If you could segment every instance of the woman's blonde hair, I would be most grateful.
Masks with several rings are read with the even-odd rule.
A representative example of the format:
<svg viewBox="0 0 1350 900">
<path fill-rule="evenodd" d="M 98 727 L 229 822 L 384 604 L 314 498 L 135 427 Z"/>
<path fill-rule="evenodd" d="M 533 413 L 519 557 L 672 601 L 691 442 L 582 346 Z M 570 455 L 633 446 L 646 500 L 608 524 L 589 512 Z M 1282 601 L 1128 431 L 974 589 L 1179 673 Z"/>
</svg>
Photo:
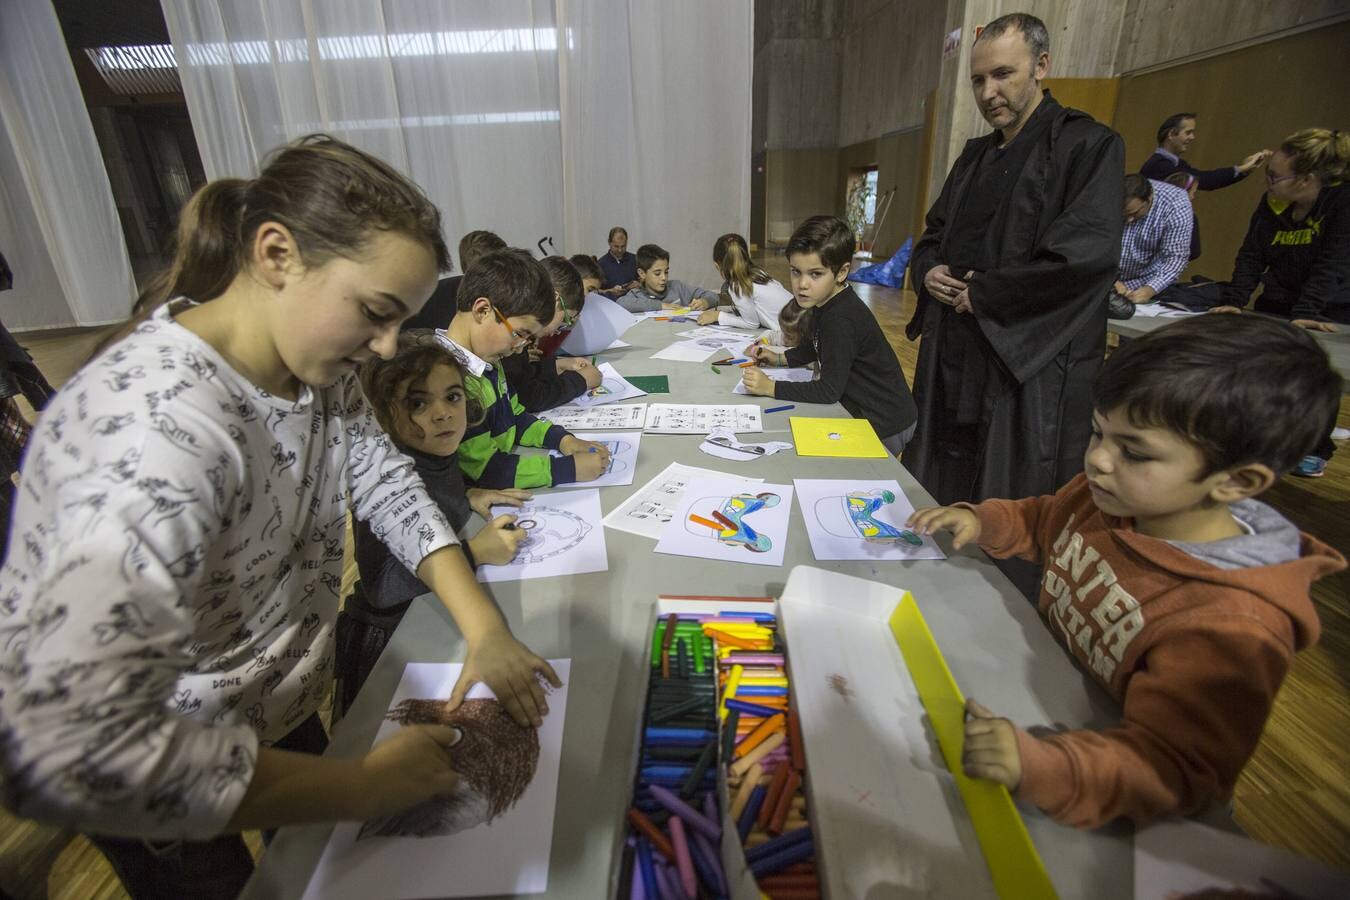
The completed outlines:
<svg viewBox="0 0 1350 900">
<path fill-rule="evenodd" d="M 1322 128 L 1309 128 L 1295 132 L 1285 139 L 1280 148 L 1289 158 L 1292 172 L 1298 175 L 1314 175 L 1325 185 L 1342 179 L 1350 162 L 1350 134 Z"/>
<path fill-rule="evenodd" d="M 714 244 L 713 255 L 714 262 L 727 284 L 727 289 L 733 294 L 744 297 L 751 296 L 754 284 L 767 284 L 771 279 L 767 272 L 751 260 L 747 243 L 741 235 L 734 233 L 728 233 L 719 237 Z"/>
</svg>

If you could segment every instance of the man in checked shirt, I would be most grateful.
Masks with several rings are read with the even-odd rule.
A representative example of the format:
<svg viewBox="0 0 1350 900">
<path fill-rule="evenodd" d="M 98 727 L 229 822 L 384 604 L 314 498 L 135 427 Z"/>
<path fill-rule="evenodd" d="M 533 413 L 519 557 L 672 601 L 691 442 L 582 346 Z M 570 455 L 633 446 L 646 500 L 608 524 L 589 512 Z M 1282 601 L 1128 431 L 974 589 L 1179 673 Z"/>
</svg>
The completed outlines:
<svg viewBox="0 0 1350 900">
<path fill-rule="evenodd" d="M 1128 174 L 1124 181 L 1124 222 L 1118 275 L 1114 285 L 1114 292 L 1135 304 L 1148 303 L 1178 279 L 1188 262 L 1193 219 L 1193 212 L 1186 192 L 1178 187 L 1137 174 Z"/>
</svg>

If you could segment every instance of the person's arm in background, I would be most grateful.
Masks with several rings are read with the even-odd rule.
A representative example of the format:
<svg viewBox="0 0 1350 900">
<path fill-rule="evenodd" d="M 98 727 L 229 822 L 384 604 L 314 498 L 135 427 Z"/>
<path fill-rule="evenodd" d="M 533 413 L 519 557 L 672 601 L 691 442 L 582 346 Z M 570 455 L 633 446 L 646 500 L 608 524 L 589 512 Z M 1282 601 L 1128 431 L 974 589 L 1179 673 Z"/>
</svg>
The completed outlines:
<svg viewBox="0 0 1350 900">
<path fill-rule="evenodd" d="M 1262 236 L 1262 223 L 1266 201 L 1263 197 L 1249 222 L 1249 227 L 1235 259 L 1233 273 L 1223 292 L 1223 306 L 1241 309 L 1247 306 L 1267 265 L 1263 251 L 1265 242 Z"/>
</svg>

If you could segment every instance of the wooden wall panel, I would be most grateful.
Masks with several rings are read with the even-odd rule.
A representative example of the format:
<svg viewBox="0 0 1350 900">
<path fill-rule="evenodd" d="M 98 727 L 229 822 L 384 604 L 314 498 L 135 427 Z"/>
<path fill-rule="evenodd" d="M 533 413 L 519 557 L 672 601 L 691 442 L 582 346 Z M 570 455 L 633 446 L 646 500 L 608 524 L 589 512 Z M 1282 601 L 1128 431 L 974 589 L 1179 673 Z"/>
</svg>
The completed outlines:
<svg viewBox="0 0 1350 900">
<path fill-rule="evenodd" d="M 1289 132 L 1315 125 L 1333 128 L 1350 128 L 1350 91 L 1322 81 L 1318 77 L 1346 71 L 1346 56 L 1350 43 L 1350 22 L 1344 22 L 1205 59 L 1121 80 L 1115 125 L 1126 141 L 1127 170 L 1135 171 L 1154 149 L 1156 128 L 1171 113 L 1184 110 L 1198 113 L 1197 138 L 1187 158 L 1196 166 L 1204 168 L 1231 165 L 1256 148 L 1275 147 Z M 1264 187 L 1259 173 L 1227 189 L 1197 194 L 1196 208 L 1201 227 L 1203 256 L 1187 271 L 1224 281 L 1231 276 L 1233 260 Z"/>
<path fill-rule="evenodd" d="M 1114 120 L 1119 88 L 1119 78 L 1051 78 L 1042 83 L 1062 105 L 1079 109 L 1092 115 L 1094 119 L 1110 126 Z"/>
<path fill-rule="evenodd" d="M 923 119 L 923 99 L 937 86 L 947 0 L 858 0 L 846 25 L 842 41 L 840 110 L 837 142 L 841 147 L 919 125 Z"/>
<path fill-rule="evenodd" d="M 836 189 L 839 166 L 839 151 L 835 149 L 797 150 L 771 150 L 765 154 L 765 183 L 766 233 L 773 228 L 775 222 L 790 222 L 794 227 L 807 217 L 817 214 L 842 214 L 843 196 Z"/>
</svg>

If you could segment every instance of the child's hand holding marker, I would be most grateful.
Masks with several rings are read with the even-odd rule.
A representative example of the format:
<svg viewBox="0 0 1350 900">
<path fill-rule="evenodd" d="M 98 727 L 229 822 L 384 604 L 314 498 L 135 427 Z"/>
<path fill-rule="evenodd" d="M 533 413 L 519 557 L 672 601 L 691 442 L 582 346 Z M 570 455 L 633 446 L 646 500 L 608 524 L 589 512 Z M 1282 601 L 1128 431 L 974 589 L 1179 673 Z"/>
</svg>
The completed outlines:
<svg viewBox="0 0 1350 900">
<path fill-rule="evenodd" d="M 927 507 L 916 511 L 907 519 L 906 527 L 921 535 L 929 535 L 938 530 L 947 530 L 953 534 L 953 548 L 959 550 L 968 543 L 978 540 L 981 532 L 981 527 L 977 517 L 970 510 L 960 507 Z"/>
<path fill-rule="evenodd" d="M 466 493 L 470 508 L 485 520 L 492 520 L 491 507 L 496 506 L 510 506 L 518 508 L 522 507 L 525 501 L 530 499 L 533 495 L 530 491 L 516 488 L 497 490 L 478 488 L 469 488 Z"/>
<path fill-rule="evenodd" d="M 998 782 L 1013 791 L 1021 784 L 1022 768 L 1015 727 L 1008 719 L 996 717 L 993 713 L 971 698 L 967 698 L 962 759 L 963 770 L 967 776 Z"/>
<path fill-rule="evenodd" d="M 772 350 L 765 346 L 757 344 L 752 344 L 743 352 L 759 365 L 781 367 L 787 365 L 784 355 Z"/>
<path fill-rule="evenodd" d="M 506 565 L 515 558 L 520 544 L 527 538 L 527 532 L 515 526 L 516 516 L 504 514 L 491 519 L 485 527 L 467 541 L 475 559 L 479 563 L 495 565 Z"/>
</svg>

